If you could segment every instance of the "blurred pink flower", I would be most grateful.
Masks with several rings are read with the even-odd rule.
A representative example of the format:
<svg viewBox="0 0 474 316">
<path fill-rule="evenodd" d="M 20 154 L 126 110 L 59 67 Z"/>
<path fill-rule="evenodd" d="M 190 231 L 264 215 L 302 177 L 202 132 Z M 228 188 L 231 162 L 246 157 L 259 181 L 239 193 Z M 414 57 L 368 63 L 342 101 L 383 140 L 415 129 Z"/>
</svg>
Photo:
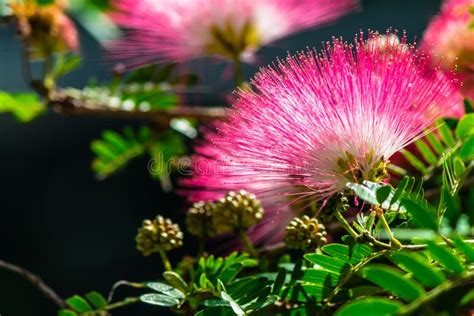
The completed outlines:
<svg viewBox="0 0 474 316">
<path fill-rule="evenodd" d="M 162 61 L 179 62 L 210 55 L 228 59 L 240 59 L 249 60 L 254 52 L 261 46 L 298 31 L 328 22 L 337 18 L 356 7 L 356 0 L 190 0 L 115 0 L 113 2 L 117 10 L 112 16 L 115 21 L 127 31 L 127 37 L 110 45 L 111 56 L 130 61 L 134 65 L 139 65 Z"/>
<path fill-rule="evenodd" d="M 191 200 L 213 200 L 222 196 L 224 191 L 243 189 L 255 193 L 265 206 L 271 205 L 270 212 L 266 208 L 270 221 L 254 230 L 260 240 L 275 236 L 281 236 L 291 214 L 290 205 L 319 201 L 323 205 L 333 194 L 345 190 L 347 182 L 359 182 L 364 180 L 381 181 L 388 175 L 383 171 L 389 158 L 402 148 L 423 134 L 423 130 L 431 124 L 442 108 L 449 109 L 460 100 L 450 97 L 456 89 L 454 84 L 430 66 L 429 61 L 421 51 L 417 51 L 403 36 L 399 46 L 388 40 L 389 33 L 383 36 L 375 33 L 369 33 L 369 41 L 365 41 L 362 34 L 352 45 L 335 38 L 322 52 L 310 51 L 287 59 L 260 71 L 253 80 L 254 91 L 241 91 L 227 122 L 219 124 L 217 134 L 208 135 L 207 144 L 197 148 L 193 163 L 194 178 L 185 180 L 185 186 L 196 188 L 190 195 Z"/>
<path fill-rule="evenodd" d="M 430 23 L 424 34 L 422 46 L 425 50 L 429 51 L 434 65 L 439 65 L 445 71 L 454 72 L 453 75 L 464 83 L 460 91 L 465 97 L 474 98 L 474 30 L 470 25 L 473 20 L 473 16 L 469 11 L 474 5 L 474 0 L 449 0 L 444 2 L 440 14 L 435 17 Z M 463 112 L 461 104 L 453 115 L 459 117 Z"/>
</svg>

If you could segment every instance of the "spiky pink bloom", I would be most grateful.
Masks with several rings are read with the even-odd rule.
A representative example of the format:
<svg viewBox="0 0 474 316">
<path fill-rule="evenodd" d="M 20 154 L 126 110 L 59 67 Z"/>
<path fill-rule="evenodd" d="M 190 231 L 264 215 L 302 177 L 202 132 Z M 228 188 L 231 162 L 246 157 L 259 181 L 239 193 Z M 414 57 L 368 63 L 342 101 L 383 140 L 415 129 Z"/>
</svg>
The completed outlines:
<svg viewBox="0 0 474 316">
<path fill-rule="evenodd" d="M 265 210 L 272 223 L 267 223 L 263 232 L 257 229 L 259 239 L 264 240 L 269 235 L 281 235 L 287 222 L 289 206 L 309 201 L 320 201 L 322 205 L 333 195 L 344 190 L 348 182 L 359 182 L 365 180 L 382 181 L 386 175 L 383 169 L 390 157 L 402 148 L 420 136 L 439 114 L 441 108 L 450 109 L 459 99 L 452 99 L 455 86 L 430 66 L 429 59 L 407 42 L 404 35 L 399 45 L 376 33 L 370 33 L 368 42 L 361 36 L 352 45 L 335 38 L 322 52 L 310 51 L 278 62 L 275 66 L 262 69 L 252 80 L 254 91 L 241 91 L 236 94 L 238 98 L 228 120 L 218 126 L 219 133 L 209 135 L 209 144 L 197 148 L 197 155 L 193 161 L 194 177 L 186 182 L 186 186 L 196 186 L 196 191 L 190 195 L 192 200 L 215 199 L 224 191 L 243 188 L 256 194 L 263 201 L 264 206 L 273 204 L 275 198 L 280 205 Z"/>
<path fill-rule="evenodd" d="M 473 20 L 473 15 L 469 12 L 470 8 L 474 7 L 474 0 L 449 0 L 444 2 L 440 13 L 430 23 L 424 34 L 422 46 L 425 50 L 430 52 L 433 64 L 439 65 L 446 71 L 450 72 L 455 71 L 454 75 L 463 82 L 463 86 L 460 91 L 467 97 L 474 98 L 474 75 L 472 75 L 474 68 L 474 30 L 470 25 Z M 464 114 L 460 105 L 457 109 L 456 117 Z"/>
<path fill-rule="evenodd" d="M 126 38 L 111 46 L 111 55 L 128 60 L 137 65 L 160 61 L 180 62 L 204 56 L 212 55 L 227 59 L 250 58 L 253 52 L 261 46 L 298 31 L 333 20 L 355 7 L 355 0 L 197 0 L 114 0 L 114 4 L 118 11 L 111 16 L 119 25 L 128 30 Z"/>
</svg>

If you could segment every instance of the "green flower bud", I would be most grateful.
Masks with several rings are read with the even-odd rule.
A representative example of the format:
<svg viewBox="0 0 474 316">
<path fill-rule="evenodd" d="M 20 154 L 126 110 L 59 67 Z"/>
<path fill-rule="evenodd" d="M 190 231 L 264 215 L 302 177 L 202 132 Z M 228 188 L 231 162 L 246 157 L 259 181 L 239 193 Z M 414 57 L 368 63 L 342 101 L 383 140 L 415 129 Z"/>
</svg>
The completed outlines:
<svg viewBox="0 0 474 316">
<path fill-rule="evenodd" d="M 254 225 L 258 223 L 263 219 L 264 211 L 259 200 L 256 199 L 255 195 L 247 193 L 248 192 L 242 190 L 237 193 L 233 192 L 228 192 L 223 199 L 219 200 L 214 211 L 213 222 L 213 226 L 218 234 L 233 233 L 240 231 L 245 231 Z"/>
<path fill-rule="evenodd" d="M 287 226 L 285 232 L 285 237 L 284 241 L 286 245 L 290 248 L 303 250 L 314 249 L 326 243 L 327 241 L 326 236 L 327 234 L 324 225 L 320 223 L 316 218 L 311 218 L 305 215 L 300 218 L 294 218 Z"/>
<path fill-rule="evenodd" d="M 333 212 L 337 211 L 342 213 L 348 210 L 350 206 L 347 198 L 344 194 L 340 193 L 336 193 L 331 199 L 330 198 L 325 208 L 329 209 L 328 210 L 328 211 Z"/>
<path fill-rule="evenodd" d="M 178 225 L 173 223 L 170 219 L 165 218 L 159 215 L 153 220 L 144 220 L 142 226 L 138 229 L 138 233 L 136 237 L 137 248 L 144 256 L 148 256 L 162 249 L 168 251 L 183 245 L 183 234 Z"/>
<path fill-rule="evenodd" d="M 212 223 L 212 219 L 213 215 L 216 205 L 214 202 L 199 202 L 194 204 L 188 211 L 186 217 L 186 226 L 189 233 L 196 236 L 205 237 L 210 237 L 215 236 L 216 232 Z"/>
</svg>

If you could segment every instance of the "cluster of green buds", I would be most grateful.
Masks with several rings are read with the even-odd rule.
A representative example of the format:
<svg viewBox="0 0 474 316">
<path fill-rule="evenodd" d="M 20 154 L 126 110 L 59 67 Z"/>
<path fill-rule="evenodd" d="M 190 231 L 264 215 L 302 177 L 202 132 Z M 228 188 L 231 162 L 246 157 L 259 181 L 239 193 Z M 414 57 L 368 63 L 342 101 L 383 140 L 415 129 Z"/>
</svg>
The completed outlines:
<svg viewBox="0 0 474 316">
<path fill-rule="evenodd" d="M 330 199 L 328 201 L 325 207 L 326 208 L 331 212 L 338 212 L 342 213 L 348 210 L 350 206 L 349 203 L 348 198 L 342 193 L 337 193 Z"/>
<path fill-rule="evenodd" d="M 189 233 L 196 236 L 201 237 L 212 237 L 216 235 L 216 231 L 214 228 L 212 221 L 213 216 L 216 205 L 214 202 L 197 202 L 188 210 L 186 220 L 186 226 Z"/>
<path fill-rule="evenodd" d="M 144 256 L 148 256 L 156 252 L 167 251 L 180 247 L 183 243 L 183 234 L 178 225 L 172 222 L 171 220 L 159 215 L 153 220 L 147 220 L 143 221 L 142 226 L 138 229 L 138 233 L 135 240 L 136 240 L 137 248 Z"/>
<path fill-rule="evenodd" d="M 285 237 L 284 241 L 287 247 L 294 249 L 307 250 L 314 249 L 319 247 L 327 242 L 325 226 L 319 222 L 316 218 L 311 218 L 305 215 L 300 218 L 296 216 L 286 227 L 285 233 Z"/>
<path fill-rule="evenodd" d="M 263 219 L 264 211 L 259 200 L 254 195 L 242 190 L 237 192 L 229 192 L 221 199 L 216 202 L 199 202 L 194 204 L 188 211 L 186 221 L 186 225 L 189 233 L 196 236 L 203 237 L 212 237 L 216 235 L 242 232 L 246 231 L 251 227 L 258 223 Z"/>
<path fill-rule="evenodd" d="M 251 227 L 258 223 L 263 219 L 264 211 L 259 200 L 254 195 L 242 190 L 237 192 L 229 192 L 220 200 L 216 203 L 212 218 L 213 226 L 218 234 L 234 233 L 237 232 L 246 231 Z"/>
</svg>

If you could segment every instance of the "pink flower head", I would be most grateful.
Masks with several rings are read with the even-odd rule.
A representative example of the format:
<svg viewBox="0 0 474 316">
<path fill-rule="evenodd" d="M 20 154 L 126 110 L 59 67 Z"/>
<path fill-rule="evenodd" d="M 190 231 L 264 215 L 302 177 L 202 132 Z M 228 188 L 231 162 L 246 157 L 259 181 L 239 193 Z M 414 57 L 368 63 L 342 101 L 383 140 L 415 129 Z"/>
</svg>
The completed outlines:
<svg viewBox="0 0 474 316">
<path fill-rule="evenodd" d="M 389 157 L 420 136 L 439 114 L 441 108 L 448 109 L 460 100 L 451 97 L 456 88 L 454 84 L 430 66 L 429 58 L 406 42 L 406 36 L 402 37 L 399 46 L 386 39 L 393 34 L 389 32 L 384 36 L 370 32 L 368 42 L 361 35 L 353 45 L 336 38 L 321 52 L 309 51 L 279 62 L 274 66 L 262 69 L 252 80 L 254 91 L 241 91 L 227 121 L 218 126 L 219 133 L 209 135 L 209 144 L 197 148 L 197 156 L 193 159 L 194 177 L 186 182 L 186 186 L 196 186 L 196 193 L 190 195 L 193 200 L 218 198 L 222 191 L 242 188 L 253 193 L 267 205 L 279 201 L 278 214 L 273 208 L 269 216 L 273 218 L 273 225 L 267 226 L 265 233 L 280 235 L 287 223 L 289 204 L 317 201 L 324 203 L 336 193 L 344 191 L 348 182 L 360 182 L 364 180 L 383 181 L 386 176 L 384 169 Z M 199 166 L 220 166 L 204 170 Z"/>
<path fill-rule="evenodd" d="M 204 56 L 212 55 L 227 59 L 247 59 L 261 46 L 292 33 L 333 20 L 355 7 L 355 0 L 193 0 L 114 0 L 117 11 L 112 18 L 121 26 L 127 30 L 127 38 L 113 44 L 110 49 L 113 56 L 130 61 L 137 65 L 160 61 L 180 62 Z"/>
<path fill-rule="evenodd" d="M 456 71 L 456 77 L 464 83 L 461 91 L 466 97 L 474 98 L 474 77 L 473 73 L 474 67 L 474 30 L 470 25 L 473 20 L 473 16 L 469 11 L 474 5 L 474 0 L 447 0 L 443 5 L 440 14 L 431 21 L 423 37 L 422 47 L 426 50 L 430 52 L 433 64 L 439 65 L 446 71 Z M 462 115 L 462 112 L 457 116 Z"/>
</svg>

